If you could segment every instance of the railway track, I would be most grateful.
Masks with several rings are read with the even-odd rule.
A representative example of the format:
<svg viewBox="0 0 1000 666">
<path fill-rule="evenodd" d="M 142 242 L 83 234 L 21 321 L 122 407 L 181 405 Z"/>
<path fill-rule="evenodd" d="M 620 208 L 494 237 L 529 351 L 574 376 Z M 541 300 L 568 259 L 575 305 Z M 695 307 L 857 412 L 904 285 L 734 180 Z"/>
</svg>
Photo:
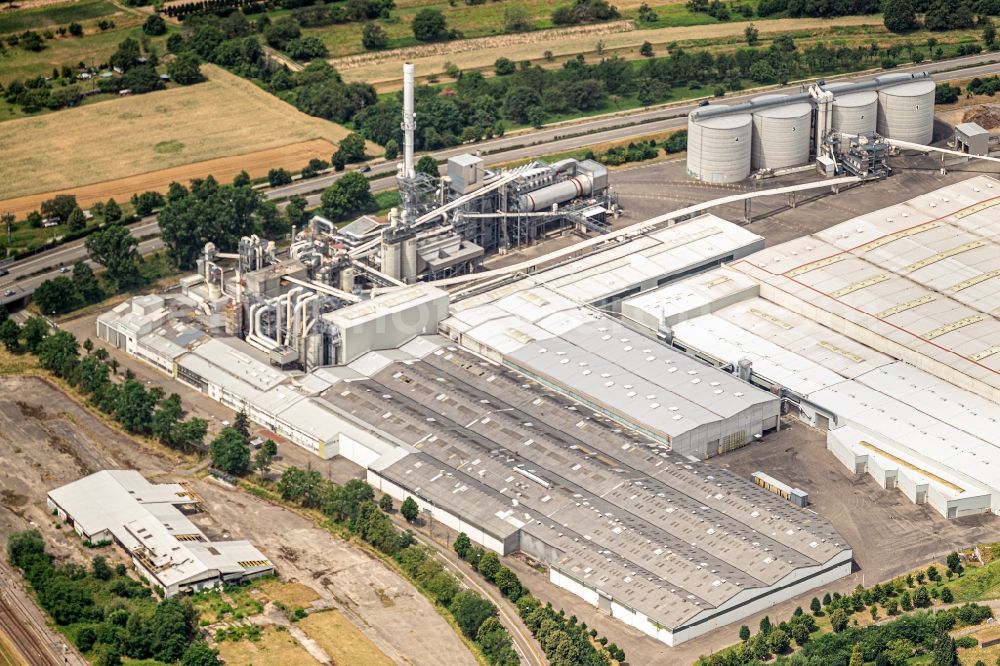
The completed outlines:
<svg viewBox="0 0 1000 666">
<path fill-rule="evenodd" d="M 0 630 L 6 635 L 17 651 L 31 666 L 58 666 L 64 662 L 58 658 L 45 646 L 49 642 L 45 636 L 38 636 L 35 627 L 31 625 L 24 612 L 9 602 L 9 591 L 3 590 L 0 594 Z"/>
</svg>

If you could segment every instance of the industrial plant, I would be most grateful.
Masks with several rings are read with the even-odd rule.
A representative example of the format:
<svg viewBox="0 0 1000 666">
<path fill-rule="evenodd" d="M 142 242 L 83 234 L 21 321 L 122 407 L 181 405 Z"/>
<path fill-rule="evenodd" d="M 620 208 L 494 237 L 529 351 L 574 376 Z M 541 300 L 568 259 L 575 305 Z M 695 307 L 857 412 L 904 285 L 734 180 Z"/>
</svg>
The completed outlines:
<svg viewBox="0 0 1000 666">
<path fill-rule="evenodd" d="M 775 193 L 761 189 L 724 196 L 623 226 L 606 167 L 592 160 L 531 161 L 515 168 L 489 169 L 477 154 L 452 156 L 441 179 L 414 170 L 413 67 L 404 66 L 404 153 L 397 174 L 401 204 L 383 221 L 367 215 L 340 226 L 318 215 L 284 247 L 248 235 L 231 254 L 206 244 L 197 271 L 163 294 L 136 297 L 97 317 L 97 336 L 249 418 L 269 432 L 326 460 L 338 456 L 360 467 L 371 486 L 397 499 L 411 497 L 436 520 L 502 556 L 518 552 L 545 567 L 550 582 L 671 647 L 851 574 L 853 550 L 830 521 L 811 509 L 810 491 L 763 469 L 746 477 L 727 471 L 718 459 L 745 446 L 765 446 L 795 418 L 825 432 L 830 459 L 950 518 L 1000 511 L 1000 457 L 994 432 L 1000 415 L 1000 330 L 996 322 L 1000 181 L 984 174 L 770 247 L 754 225 L 729 222 L 708 209 Z M 989 152 L 990 141 L 972 126 L 957 129 L 952 147 L 933 147 L 935 83 L 925 75 L 891 75 L 857 83 L 818 83 L 799 95 L 767 95 L 737 106 L 706 105 L 690 113 L 687 173 L 713 184 L 818 170 L 777 192 L 811 189 L 836 199 L 839 185 L 879 188 L 891 173 L 889 158 L 904 149 L 968 157 Z M 531 247 L 556 238 L 556 249 Z"/>
<path fill-rule="evenodd" d="M 885 177 L 888 173 L 887 158 L 889 145 L 925 146 L 931 143 L 934 126 L 935 82 L 926 74 L 889 74 L 867 81 L 855 82 L 817 83 L 804 92 L 792 95 L 766 94 L 739 105 L 711 104 L 689 113 L 687 167 L 688 174 L 698 179 L 714 183 L 734 183 L 756 175 L 774 175 L 815 162 L 826 175 L 849 174 L 867 179 Z"/>
</svg>

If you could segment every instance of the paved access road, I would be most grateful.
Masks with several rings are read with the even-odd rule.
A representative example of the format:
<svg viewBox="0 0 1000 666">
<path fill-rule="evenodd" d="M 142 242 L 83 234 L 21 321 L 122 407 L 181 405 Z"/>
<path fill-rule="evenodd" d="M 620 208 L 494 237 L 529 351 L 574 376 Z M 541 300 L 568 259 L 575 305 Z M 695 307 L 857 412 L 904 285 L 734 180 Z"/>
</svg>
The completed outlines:
<svg viewBox="0 0 1000 666">
<path fill-rule="evenodd" d="M 434 153 L 435 158 L 443 159 L 471 151 L 480 151 L 487 166 L 528 158 L 544 153 L 554 153 L 686 126 L 686 114 L 697 107 L 697 103 L 684 102 L 667 106 L 596 118 L 510 135 L 471 145 L 464 145 Z M 8 266 L 9 274 L 0 277 L 0 305 L 17 301 L 32 293 L 41 282 L 57 275 L 60 266 L 70 266 L 78 260 L 86 258 L 87 254 L 81 239 Z M 950 80 L 998 74 L 1000 70 L 997 53 L 986 53 L 894 69 L 890 73 L 947 72 Z M 334 173 L 280 187 L 263 190 L 268 199 L 286 199 L 294 195 L 305 195 L 311 206 L 319 203 L 319 192 L 344 174 Z M 395 186 L 396 163 L 373 164 L 370 175 L 372 191 L 383 191 Z M 130 226 L 133 235 L 142 238 L 157 235 L 159 231 L 155 216 L 150 216 Z M 163 248 L 162 242 L 157 237 L 140 243 L 140 251 L 145 254 Z M 762 92 L 758 91 L 725 97 L 725 102 L 730 104 L 748 101 Z M 770 91 L 800 92 L 803 82 Z M 867 72 L 838 77 L 855 79 L 874 76 L 882 72 Z M 6 290 L 11 290 L 15 293 L 7 297 Z"/>
</svg>

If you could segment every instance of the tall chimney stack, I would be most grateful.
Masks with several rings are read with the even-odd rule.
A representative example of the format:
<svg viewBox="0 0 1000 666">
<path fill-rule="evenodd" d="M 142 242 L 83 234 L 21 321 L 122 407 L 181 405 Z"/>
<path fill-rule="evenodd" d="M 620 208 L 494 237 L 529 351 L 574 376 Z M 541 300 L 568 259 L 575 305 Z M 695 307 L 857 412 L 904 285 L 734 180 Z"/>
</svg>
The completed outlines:
<svg viewBox="0 0 1000 666">
<path fill-rule="evenodd" d="M 414 108 L 414 65 L 410 63 L 403 63 L 403 120 L 401 126 L 404 133 L 404 165 L 403 176 L 408 179 L 415 177 L 414 158 L 414 133 L 416 126 Z"/>
</svg>

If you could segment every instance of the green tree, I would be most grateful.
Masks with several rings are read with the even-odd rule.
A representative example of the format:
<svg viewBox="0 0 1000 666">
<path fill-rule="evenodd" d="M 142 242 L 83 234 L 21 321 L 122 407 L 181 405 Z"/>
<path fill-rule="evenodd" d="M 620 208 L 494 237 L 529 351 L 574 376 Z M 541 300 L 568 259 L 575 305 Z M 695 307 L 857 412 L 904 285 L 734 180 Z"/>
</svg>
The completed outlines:
<svg viewBox="0 0 1000 666">
<path fill-rule="evenodd" d="M 194 621 L 197 615 L 187 602 L 183 603 L 174 597 L 161 601 L 156 607 L 151 625 L 151 632 L 153 656 L 158 660 L 163 662 L 172 663 L 180 659 L 184 653 L 190 640 L 194 633 Z"/>
<path fill-rule="evenodd" d="M 771 631 L 773 627 L 771 622 L 769 616 L 765 616 L 760 620 L 759 627 L 759 634 L 767 635 Z"/>
<path fill-rule="evenodd" d="M 744 642 L 748 641 L 751 635 L 751 631 L 747 625 L 741 625 L 739 632 L 739 636 L 740 640 Z"/>
<path fill-rule="evenodd" d="M 854 644 L 852 648 L 849 662 L 849 666 L 864 666 L 864 660 L 860 644 Z"/>
<path fill-rule="evenodd" d="M 417 162 L 415 166 L 415 171 L 418 173 L 423 173 L 436 180 L 440 176 L 437 162 L 431 155 L 423 155 Z"/>
<path fill-rule="evenodd" d="M 129 378 L 122 385 L 115 407 L 115 414 L 117 419 L 129 433 L 148 433 L 150 427 L 154 409 L 157 402 L 157 395 L 152 391 L 147 391 L 141 382 Z"/>
<path fill-rule="evenodd" d="M 66 331 L 58 331 L 55 333 L 47 336 L 38 344 L 37 351 L 40 364 L 45 369 L 63 378 L 69 378 L 79 362 L 79 348 L 76 338 L 70 333 Z"/>
<path fill-rule="evenodd" d="M 111 223 L 117 223 L 122 219 L 123 213 L 119 204 L 112 197 L 104 204 L 104 217 L 106 222 Z"/>
<path fill-rule="evenodd" d="M 846 612 L 842 608 L 838 608 L 830 614 L 831 627 L 835 633 L 839 633 L 847 628 L 848 624 L 848 617 Z"/>
<path fill-rule="evenodd" d="M 505 566 L 500 566 L 493 578 L 494 582 L 503 595 L 515 602 L 523 594 L 523 589 L 518 578 L 514 572 Z"/>
<path fill-rule="evenodd" d="M 167 72 L 172 81 L 180 85 L 190 85 L 198 83 L 204 80 L 200 67 L 201 62 L 198 56 L 194 52 L 188 51 L 183 51 L 176 56 L 167 66 Z"/>
<path fill-rule="evenodd" d="M 86 217 L 82 210 L 79 207 L 75 207 L 68 217 L 66 221 L 70 231 L 78 231 L 84 229 L 86 225 Z"/>
<path fill-rule="evenodd" d="M 140 64 L 141 53 L 139 43 L 134 39 L 129 37 L 120 42 L 116 50 L 109 59 L 109 64 L 114 67 L 126 72 Z"/>
<path fill-rule="evenodd" d="M 472 590 L 464 590 L 456 595 L 449 606 L 450 610 L 458 625 L 465 635 L 471 638 L 475 637 L 483 624 L 488 618 L 497 616 L 497 609 L 493 604 Z"/>
<path fill-rule="evenodd" d="M 472 547 L 471 541 L 465 532 L 460 532 L 457 536 L 453 544 L 453 549 L 460 558 L 466 559 Z"/>
<path fill-rule="evenodd" d="M 503 18 L 503 26 L 504 32 L 509 33 L 527 32 L 533 29 L 534 25 L 530 14 L 523 6 L 517 5 L 510 5 L 505 8 Z"/>
<path fill-rule="evenodd" d="M 76 197 L 74 195 L 60 194 L 48 200 L 43 201 L 41 205 L 41 215 L 46 218 L 55 219 L 62 221 L 66 221 L 74 209 L 78 208 Z"/>
<path fill-rule="evenodd" d="M 445 18 L 440 10 L 429 8 L 424 8 L 418 12 L 412 21 L 411 25 L 414 36 L 417 40 L 426 42 L 443 40 L 449 37 L 449 34 Z"/>
<path fill-rule="evenodd" d="M 184 413 L 181 403 L 181 399 L 178 394 L 174 393 L 159 401 L 155 411 L 153 412 L 150 427 L 151 434 L 165 444 L 172 447 L 176 446 L 177 427 L 183 421 Z"/>
<path fill-rule="evenodd" d="M 955 641 L 946 631 L 942 631 L 936 639 L 931 653 L 932 657 L 931 663 L 935 666 L 958 666 L 960 664 L 957 653 L 957 647 Z"/>
<path fill-rule="evenodd" d="M 30 51 L 37 52 L 44 48 L 44 43 L 41 35 L 34 31 L 26 31 L 20 35 L 20 43 L 23 48 Z"/>
<path fill-rule="evenodd" d="M 265 39 L 270 46 L 283 50 L 290 41 L 297 39 L 301 36 L 301 31 L 299 25 L 292 16 L 285 16 L 271 23 L 264 28 L 263 34 Z"/>
<path fill-rule="evenodd" d="M 277 453 L 277 445 L 272 439 L 267 439 L 256 452 L 253 459 L 254 468 L 257 469 L 261 479 L 265 479 L 270 468 Z"/>
<path fill-rule="evenodd" d="M 144 34 L 151 36 L 157 36 L 165 34 L 167 31 L 167 25 L 164 19 L 157 14 L 152 14 L 145 21 L 142 28 Z"/>
<path fill-rule="evenodd" d="M 99 580 L 106 581 L 111 579 L 113 572 L 107 563 L 107 559 L 103 556 L 98 555 L 92 558 L 92 566 L 91 568 L 93 576 Z"/>
<path fill-rule="evenodd" d="M 403 502 L 400 507 L 400 514 L 409 522 L 414 522 L 419 514 L 419 509 L 417 503 L 412 499 L 414 498 L 408 496 Z"/>
<path fill-rule="evenodd" d="M 499 558 L 495 552 L 489 551 L 483 556 L 478 565 L 478 571 L 483 577 L 492 582 L 501 565 Z"/>
<path fill-rule="evenodd" d="M 0 322 L 0 341 L 2 341 L 7 351 L 13 353 L 18 353 L 21 349 L 20 337 L 21 333 L 21 327 L 12 319 L 8 318 Z"/>
<path fill-rule="evenodd" d="M 379 507 L 388 514 L 393 510 L 393 500 L 391 496 L 387 494 L 383 494 L 379 501 Z"/>
<path fill-rule="evenodd" d="M 916 9 L 913 0 L 882 0 L 882 8 L 884 24 L 889 31 L 898 33 L 908 31 L 914 29 L 918 26 L 916 15 Z"/>
<path fill-rule="evenodd" d="M 73 288 L 79 295 L 84 303 L 90 304 L 100 301 L 104 296 L 98 281 L 89 265 L 85 262 L 81 261 L 77 261 L 73 267 L 72 278 Z"/>
<path fill-rule="evenodd" d="M 85 244 L 91 259 L 105 267 L 107 277 L 121 290 L 131 289 L 142 283 L 142 277 L 138 268 L 141 258 L 138 252 L 138 241 L 125 227 L 114 225 L 87 236 Z"/>
<path fill-rule="evenodd" d="M 323 192 L 321 196 L 321 209 L 324 215 L 331 219 L 339 219 L 366 210 L 374 204 L 374 199 L 371 194 L 369 181 L 362 175 L 354 170 L 342 176 Z"/>
<path fill-rule="evenodd" d="M 344 156 L 347 161 L 352 161 L 363 160 L 365 157 L 365 141 L 363 136 L 353 131 L 339 143 L 339 150 Z"/>
<path fill-rule="evenodd" d="M 744 29 L 744 37 L 748 46 L 753 47 L 757 46 L 759 43 L 759 31 L 752 22 Z"/>
<path fill-rule="evenodd" d="M 368 50 L 381 50 L 387 48 L 389 44 L 389 39 L 387 34 L 382 27 L 372 22 L 366 22 L 362 29 L 362 46 Z"/>
<path fill-rule="evenodd" d="M 956 573 L 960 570 L 961 566 L 961 561 L 960 557 L 958 553 L 954 551 L 948 555 L 946 559 L 946 563 L 949 570 Z"/>
<path fill-rule="evenodd" d="M 639 52 L 641 56 L 648 57 L 652 57 L 654 54 L 653 46 L 649 41 L 645 41 L 640 47 Z"/>
<path fill-rule="evenodd" d="M 40 311 L 45 314 L 52 315 L 61 314 L 75 310 L 83 305 L 83 300 L 71 279 L 64 276 L 60 276 L 42 282 L 36 289 L 33 298 Z"/>
<path fill-rule="evenodd" d="M 82 25 L 74 21 L 69 24 L 68 29 L 69 34 L 75 37 L 81 37 L 84 32 Z"/>
<path fill-rule="evenodd" d="M 985 17 L 981 17 L 981 20 L 985 20 L 985 25 L 982 32 L 982 40 L 988 50 L 992 50 L 996 44 L 997 36 L 996 28 L 991 20 Z"/>
<path fill-rule="evenodd" d="M 499 57 L 494 64 L 494 70 L 497 76 L 505 76 L 513 74 L 516 72 L 516 67 L 513 61 L 505 57 Z"/>
<path fill-rule="evenodd" d="M 821 605 L 820 601 L 817 597 L 813 597 L 810 603 L 810 609 L 813 614 L 817 614 L 821 612 Z"/>
<path fill-rule="evenodd" d="M 385 144 L 385 151 L 384 156 L 386 160 L 394 160 L 398 157 L 399 151 L 399 147 L 398 142 L 394 139 L 389 139 Z"/>
<path fill-rule="evenodd" d="M 270 169 L 268 173 L 268 182 L 271 187 L 276 187 L 289 184 L 292 182 L 292 176 L 288 171 L 282 168 L 277 168 L 275 169 Z"/>
<path fill-rule="evenodd" d="M 51 327 L 49 323 L 44 319 L 40 317 L 31 317 L 26 321 L 24 326 L 20 330 L 21 337 L 27 350 L 32 353 L 36 353 L 44 339 L 48 336 Z"/>
<path fill-rule="evenodd" d="M 529 122 L 531 112 L 536 110 L 543 113 L 541 95 L 533 88 L 525 86 L 519 86 L 510 89 L 504 99 L 503 110 L 505 117 L 517 123 L 524 124 Z"/>
<path fill-rule="evenodd" d="M 790 645 L 790 639 L 788 635 L 783 629 L 776 628 L 767 634 L 768 648 L 776 654 L 781 654 L 787 651 Z"/>
<path fill-rule="evenodd" d="M 209 647 L 204 641 L 194 641 L 186 648 L 180 662 L 182 666 L 217 666 L 221 664 L 218 658 L 218 652 Z"/>
<path fill-rule="evenodd" d="M 209 452 L 213 465 L 224 472 L 238 476 L 244 476 L 250 469 L 250 450 L 240 432 L 231 427 L 226 427 L 210 443 Z"/>
</svg>

